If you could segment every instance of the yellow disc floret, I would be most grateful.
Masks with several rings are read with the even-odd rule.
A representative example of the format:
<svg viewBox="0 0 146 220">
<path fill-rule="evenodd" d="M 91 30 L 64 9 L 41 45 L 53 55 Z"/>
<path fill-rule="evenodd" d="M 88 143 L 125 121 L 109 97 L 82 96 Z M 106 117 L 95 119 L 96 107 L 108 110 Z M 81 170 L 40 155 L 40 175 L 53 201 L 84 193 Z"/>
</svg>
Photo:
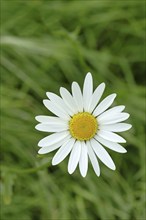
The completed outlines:
<svg viewBox="0 0 146 220">
<path fill-rule="evenodd" d="M 73 137 L 76 139 L 81 141 L 86 140 L 91 140 L 89 139 L 93 138 L 97 131 L 98 126 L 96 118 L 94 116 L 87 112 L 83 112 L 81 113 L 75 114 L 69 122 L 69 129 L 72 136 Z"/>
</svg>

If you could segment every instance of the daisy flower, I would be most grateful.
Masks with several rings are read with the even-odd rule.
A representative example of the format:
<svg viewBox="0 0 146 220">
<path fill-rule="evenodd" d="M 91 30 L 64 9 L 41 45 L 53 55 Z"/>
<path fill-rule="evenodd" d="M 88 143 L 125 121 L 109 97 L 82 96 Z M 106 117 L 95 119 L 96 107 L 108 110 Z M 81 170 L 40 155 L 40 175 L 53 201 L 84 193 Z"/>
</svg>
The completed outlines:
<svg viewBox="0 0 146 220">
<path fill-rule="evenodd" d="M 62 87 L 60 89 L 60 93 L 61 97 L 53 93 L 49 92 L 46 93 L 48 99 L 43 100 L 44 106 L 56 116 L 36 116 L 36 120 L 40 123 L 35 128 L 40 131 L 51 133 L 53 133 L 39 141 L 38 146 L 42 148 L 37 152 L 40 154 L 45 154 L 58 149 L 58 150 L 52 160 L 52 165 L 56 165 L 62 162 L 69 154 L 68 169 L 69 174 L 73 174 L 78 164 L 81 175 L 85 178 L 88 168 L 88 161 L 89 159 L 97 176 L 100 176 L 100 171 L 99 160 L 112 170 L 116 169 L 114 162 L 106 149 L 108 148 L 119 153 L 125 153 L 126 149 L 122 147 L 119 143 L 125 143 L 126 140 L 114 132 L 122 132 L 131 129 L 132 125 L 122 122 L 129 118 L 129 114 L 122 112 L 126 106 L 120 105 L 109 109 L 116 97 L 115 93 L 111 94 L 99 102 L 105 89 L 105 83 L 101 83 L 93 92 L 93 81 L 91 73 L 87 73 L 85 78 L 82 92 L 77 82 L 72 82 L 72 94 L 66 89 Z"/>
</svg>

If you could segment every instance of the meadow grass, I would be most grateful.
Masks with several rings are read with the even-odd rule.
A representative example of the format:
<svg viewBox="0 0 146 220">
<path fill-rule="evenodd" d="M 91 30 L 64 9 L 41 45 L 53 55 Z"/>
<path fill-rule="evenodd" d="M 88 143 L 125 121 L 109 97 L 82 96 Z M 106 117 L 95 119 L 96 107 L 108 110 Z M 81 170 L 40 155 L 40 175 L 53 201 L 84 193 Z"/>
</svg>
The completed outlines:
<svg viewBox="0 0 146 220">
<path fill-rule="evenodd" d="M 141 0 L 116 1 L 112 0 L 96 1 L 92 0 L 66 1 L 54 1 L 28 0 L 24 1 L 12 0 L 1 0 L 1 76 L 1 185 L 1 220 L 76 220 L 80 219 L 87 220 L 146 220 L 144 204 L 145 204 L 145 135 L 144 131 L 145 117 L 145 77 L 144 73 L 145 69 L 145 2 Z M 70 90 L 71 81 L 77 81 L 82 87 L 84 76 L 89 70 L 94 76 L 94 89 L 100 82 L 105 82 L 107 86 L 104 97 L 108 94 L 115 92 L 118 96 L 114 104 L 126 104 L 126 110 L 131 116 L 129 121 L 134 127 L 129 131 L 122 134 L 127 140 L 126 148 L 128 153 L 122 155 L 109 151 L 117 167 L 116 171 L 112 171 L 100 163 L 101 169 L 101 176 L 97 178 L 90 164 L 87 178 L 81 178 L 78 168 L 72 176 L 67 173 L 67 159 L 57 166 L 51 166 L 51 160 L 54 152 L 44 156 L 39 156 L 37 142 L 47 134 L 39 132 L 34 129 L 36 123 L 35 115 L 50 115 L 41 102 L 46 96 L 46 91 L 51 91 L 59 94 L 59 88 L 63 86 Z"/>
</svg>

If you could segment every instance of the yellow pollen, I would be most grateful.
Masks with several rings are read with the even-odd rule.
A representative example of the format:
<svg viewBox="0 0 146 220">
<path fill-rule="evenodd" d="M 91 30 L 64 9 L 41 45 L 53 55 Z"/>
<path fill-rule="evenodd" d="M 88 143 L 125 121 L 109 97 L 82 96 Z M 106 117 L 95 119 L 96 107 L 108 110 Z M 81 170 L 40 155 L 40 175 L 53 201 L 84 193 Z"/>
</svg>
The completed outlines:
<svg viewBox="0 0 146 220">
<path fill-rule="evenodd" d="M 69 126 L 70 132 L 72 136 L 73 137 L 78 140 L 82 141 L 87 140 L 91 140 L 89 139 L 93 138 L 97 131 L 98 126 L 96 118 L 94 116 L 87 112 L 83 112 L 81 113 L 75 114 L 69 122 Z"/>
</svg>

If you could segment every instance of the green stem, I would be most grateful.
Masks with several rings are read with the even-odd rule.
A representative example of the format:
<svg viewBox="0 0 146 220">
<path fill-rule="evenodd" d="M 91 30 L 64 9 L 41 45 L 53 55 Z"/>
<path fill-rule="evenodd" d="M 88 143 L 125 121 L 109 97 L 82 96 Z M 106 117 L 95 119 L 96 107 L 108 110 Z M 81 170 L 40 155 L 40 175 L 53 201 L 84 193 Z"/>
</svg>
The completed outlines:
<svg viewBox="0 0 146 220">
<path fill-rule="evenodd" d="M 40 170 L 49 166 L 49 162 L 47 162 L 47 163 L 42 165 L 38 167 L 31 168 L 18 170 L 18 169 L 13 168 L 3 167 L 5 170 L 6 168 L 8 172 L 13 172 L 19 174 L 24 174 L 35 173 L 35 172 Z M 2 169 L 2 167 L 0 168 Z"/>
</svg>

